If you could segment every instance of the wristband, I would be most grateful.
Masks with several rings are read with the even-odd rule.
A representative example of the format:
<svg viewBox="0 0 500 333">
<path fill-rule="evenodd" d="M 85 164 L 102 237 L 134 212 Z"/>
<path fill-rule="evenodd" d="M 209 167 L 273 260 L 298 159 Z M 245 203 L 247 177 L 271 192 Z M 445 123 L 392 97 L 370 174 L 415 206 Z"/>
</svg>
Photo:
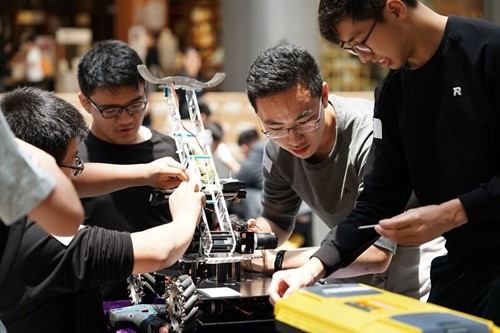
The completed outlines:
<svg viewBox="0 0 500 333">
<path fill-rule="evenodd" d="M 274 263 L 274 271 L 276 272 L 282 269 L 283 262 L 284 258 L 284 253 L 285 255 L 286 250 L 281 250 L 277 252 L 276 255 Z"/>
</svg>

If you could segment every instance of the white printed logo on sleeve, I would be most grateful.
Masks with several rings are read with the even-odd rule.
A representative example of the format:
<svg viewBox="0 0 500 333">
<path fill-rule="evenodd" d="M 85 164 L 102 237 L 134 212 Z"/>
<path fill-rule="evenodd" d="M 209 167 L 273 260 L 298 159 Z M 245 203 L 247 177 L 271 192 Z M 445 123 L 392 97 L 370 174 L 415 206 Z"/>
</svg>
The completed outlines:
<svg viewBox="0 0 500 333">
<path fill-rule="evenodd" d="M 381 120 L 377 118 L 373 118 L 373 137 L 377 139 L 382 139 L 382 124 Z"/>
</svg>

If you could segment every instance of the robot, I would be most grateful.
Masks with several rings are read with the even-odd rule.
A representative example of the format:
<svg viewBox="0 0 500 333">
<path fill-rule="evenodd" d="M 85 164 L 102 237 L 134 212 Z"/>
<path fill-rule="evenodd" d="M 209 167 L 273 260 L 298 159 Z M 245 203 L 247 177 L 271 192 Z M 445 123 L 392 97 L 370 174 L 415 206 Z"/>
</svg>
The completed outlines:
<svg viewBox="0 0 500 333">
<path fill-rule="evenodd" d="M 229 307 L 230 311 L 241 312 L 242 307 L 253 308 L 254 301 L 264 302 L 260 299 L 243 297 L 240 299 L 224 300 L 220 302 L 207 298 L 198 298 L 197 287 L 204 281 L 210 280 L 211 285 L 218 286 L 227 282 L 238 283 L 241 279 L 241 262 L 260 257 L 255 250 L 277 248 L 277 236 L 273 233 L 263 233 L 253 230 L 251 225 L 240 222 L 229 214 L 226 201 L 244 199 L 246 195 L 245 184 L 235 179 L 220 179 L 217 173 L 201 116 L 196 95 L 197 90 L 213 87 L 221 83 L 225 77 L 225 73 L 217 73 L 210 81 L 202 82 L 192 78 L 176 76 L 157 78 L 143 65 L 139 65 L 138 70 L 146 81 L 163 87 L 167 108 L 167 122 L 171 127 L 171 133 L 175 139 L 179 160 L 188 170 L 206 196 L 206 204 L 201 214 L 202 219 L 189 247 L 180 260 L 181 276 L 165 276 L 153 278 L 151 274 L 131 275 L 128 280 L 131 306 L 114 309 L 108 312 L 108 321 L 111 327 L 116 329 L 127 325 L 141 332 L 181 332 L 192 326 L 198 311 L 213 314 Z M 184 89 L 191 123 L 186 126 L 181 119 L 176 89 Z M 151 204 L 156 205 L 166 201 L 173 190 L 154 190 L 150 197 Z M 161 296 L 161 304 L 142 304 L 147 290 Z"/>
</svg>

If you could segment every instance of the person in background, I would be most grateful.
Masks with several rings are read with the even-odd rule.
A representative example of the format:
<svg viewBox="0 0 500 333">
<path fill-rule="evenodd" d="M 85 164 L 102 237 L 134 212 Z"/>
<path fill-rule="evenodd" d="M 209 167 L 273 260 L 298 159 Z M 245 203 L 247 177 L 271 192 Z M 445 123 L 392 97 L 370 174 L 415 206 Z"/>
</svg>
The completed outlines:
<svg viewBox="0 0 500 333">
<path fill-rule="evenodd" d="M 158 47 L 158 40 L 160 32 L 152 31 L 147 34 L 148 39 L 146 54 L 144 62 L 150 72 L 156 77 L 161 78 L 165 76 L 161 69 L 160 64 L 159 52 Z M 151 114 L 146 109 L 142 125 L 149 127 L 152 125 Z M 147 85 L 147 93 L 149 94 L 153 92 L 158 91 L 159 87 L 158 85 Z"/>
<path fill-rule="evenodd" d="M 500 156 L 495 153 L 500 145 L 500 103 L 497 93 L 500 83 L 500 27 L 486 21 L 455 16 L 442 16 L 417 0 L 376 0 L 357 2 L 322 0 L 319 6 L 319 23 L 321 34 L 329 41 L 358 56 L 363 63 L 370 61 L 391 69 L 375 91 L 374 135 L 374 160 L 372 168 L 365 178 L 365 187 L 357 201 L 355 209 L 325 238 L 319 251 L 303 266 L 292 272 L 282 272 L 274 277 L 270 287 L 270 297 L 274 302 L 299 287 L 309 284 L 351 262 L 381 235 L 405 245 L 421 244 L 440 236 L 446 239 L 447 254 L 433 260 L 431 268 L 431 287 L 429 302 L 488 319 L 500 326 L 500 195 Z M 413 190 L 420 204 L 418 208 L 404 211 L 404 207 Z M 360 230 L 359 226 L 376 225 L 372 228 Z M 336 237 L 343 233 L 350 237 Z"/>
<path fill-rule="evenodd" d="M 232 177 L 246 184 L 246 198 L 235 202 L 231 202 L 229 206 L 229 210 L 231 214 L 235 214 L 240 220 L 245 221 L 260 215 L 262 209 L 261 198 L 263 176 L 262 173 L 262 165 L 264 149 L 264 143 L 256 129 L 253 128 L 242 131 L 238 137 L 238 145 L 244 158 L 240 163 L 240 170 L 236 173 L 232 175 Z"/>
<path fill-rule="evenodd" d="M 26 84 L 29 86 L 44 88 L 44 79 L 45 79 L 43 67 L 43 54 L 41 49 L 36 42 L 35 35 L 30 34 L 22 46 L 25 48 Z"/>
<path fill-rule="evenodd" d="M 199 81 L 204 82 L 204 78 L 201 72 L 202 64 L 203 64 L 201 56 L 197 49 L 193 46 L 188 46 L 184 48 L 182 55 L 182 67 L 181 71 L 176 75 L 183 76 L 197 79 Z M 189 113 L 186 99 L 184 90 L 178 88 L 177 92 L 179 104 L 179 109 L 182 120 L 189 118 Z M 203 95 L 207 92 L 204 90 L 196 91 L 196 96 L 199 101 L 199 103 L 203 102 Z"/>
<path fill-rule="evenodd" d="M 240 164 L 236 158 L 234 157 L 226 143 L 224 141 L 224 130 L 221 123 L 214 121 L 209 121 L 206 130 L 208 135 L 210 135 L 209 142 L 211 142 L 210 146 L 211 146 L 214 163 L 220 178 L 228 178 L 232 177 L 232 175 L 240 170 Z"/>
</svg>

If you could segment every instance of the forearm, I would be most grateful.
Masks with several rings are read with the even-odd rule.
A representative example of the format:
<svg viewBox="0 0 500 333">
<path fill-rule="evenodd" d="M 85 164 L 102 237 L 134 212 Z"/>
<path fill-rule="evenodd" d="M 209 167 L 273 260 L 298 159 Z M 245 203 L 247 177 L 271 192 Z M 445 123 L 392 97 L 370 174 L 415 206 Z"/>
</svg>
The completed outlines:
<svg viewBox="0 0 500 333">
<path fill-rule="evenodd" d="M 392 257 L 392 252 L 379 248 L 375 246 L 372 246 L 361 254 L 353 263 L 345 268 L 340 269 L 331 275 L 331 277 L 338 278 L 342 278 L 353 277 L 368 274 L 382 273 L 387 269 Z M 299 267 L 307 263 L 313 254 L 317 251 L 319 247 L 305 247 L 307 248 L 302 248 L 287 250 L 283 258 L 282 269 L 289 269 Z M 263 272 L 270 273 L 274 271 L 274 264 L 276 257 L 277 250 L 266 250 L 262 258 L 262 264 Z M 252 267 L 257 268 L 259 265 L 258 259 L 252 262 Z"/>
<path fill-rule="evenodd" d="M 55 188 L 43 202 L 30 211 L 28 215 L 31 219 L 39 224 L 46 232 L 59 236 L 71 236 L 75 235 L 79 227 L 83 223 L 84 215 L 83 208 L 75 189 L 70 180 L 64 174 L 54 175 L 57 184 Z"/>
<path fill-rule="evenodd" d="M 272 304 L 293 292 L 299 288 L 313 284 L 325 276 L 326 270 L 321 261 L 317 257 L 313 257 L 305 264 L 295 269 L 285 270 L 279 271 L 274 274 L 268 290 L 270 301 Z"/>
<path fill-rule="evenodd" d="M 317 251 L 318 247 L 305 247 L 307 248 L 302 248 L 287 250 L 284 256 L 282 265 L 282 269 L 287 269 L 299 267 L 303 265 L 308 262 L 312 255 Z M 277 251 L 273 250 L 273 262 L 271 266 L 272 268 L 276 257 L 275 255 Z"/>
<path fill-rule="evenodd" d="M 338 270 L 333 273 L 328 277 L 337 278 L 347 278 L 369 274 L 373 274 L 380 273 L 386 271 L 392 259 L 392 254 L 390 251 L 384 250 L 375 246 L 371 246 L 371 247 L 361 254 L 356 260 L 346 267 Z"/>
<path fill-rule="evenodd" d="M 134 274 L 153 271 L 165 268 L 172 265 L 184 254 L 192 240 L 195 229 L 195 223 L 183 223 L 181 219 L 170 223 L 146 230 L 141 232 L 132 233 L 132 240 L 134 251 L 134 267 L 133 272 Z"/>
<path fill-rule="evenodd" d="M 277 235 L 278 239 L 278 246 L 282 245 L 284 243 L 288 240 L 291 235 L 293 230 L 284 230 L 268 219 L 263 217 L 258 217 L 256 220 L 257 231 L 266 233 L 273 232 Z"/>
<path fill-rule="evenodd" d="M 132 234 L 132 238 L 134 253 L 134 273 L 148 272 L 168 267 L 177 261 L 187 249 L 192 240 L 196 227 L 200 220 L 201 214 L 201 210 L 205 202 L 205 197 L 203 193 L 199 192 L 198 184 L 193 180 L 181 183 L 177 189 L 173 192 L 169 199 L 169 207 L 173 218 L 172 222 L 140 232 Z"/>
<path fill-rule="evenodd" d="M 447 219 L 450 229 L 452 229 L 467 223 L 468 217 L 463 205 L 459 199 L 455 199 L 442 203 L 440 206 L 443 210 Z"/>
<path fill-rule="evenodd" d="M 81 198 L 96 196 L 120 190 L 128 187 L 145 185 L 147 177 L 141 164 L 123 165 L 116 166 L 102 163 L 85 163 L 85 169 L 81 176 L 73 180 L 78 193 Z"/>
<path fill-rule="evenodd" d="M 298 269 L 305 274 L 308 274 L 310 277 L 310 281 L 307 285 L 311 285 L 315 283 L 321 279 L 325 277 L 326 272 L 324 266 L 321 261 L 317 258 L 316 257 L 312 257 L 307 263 L 300 267 Z"/>
</svg>

